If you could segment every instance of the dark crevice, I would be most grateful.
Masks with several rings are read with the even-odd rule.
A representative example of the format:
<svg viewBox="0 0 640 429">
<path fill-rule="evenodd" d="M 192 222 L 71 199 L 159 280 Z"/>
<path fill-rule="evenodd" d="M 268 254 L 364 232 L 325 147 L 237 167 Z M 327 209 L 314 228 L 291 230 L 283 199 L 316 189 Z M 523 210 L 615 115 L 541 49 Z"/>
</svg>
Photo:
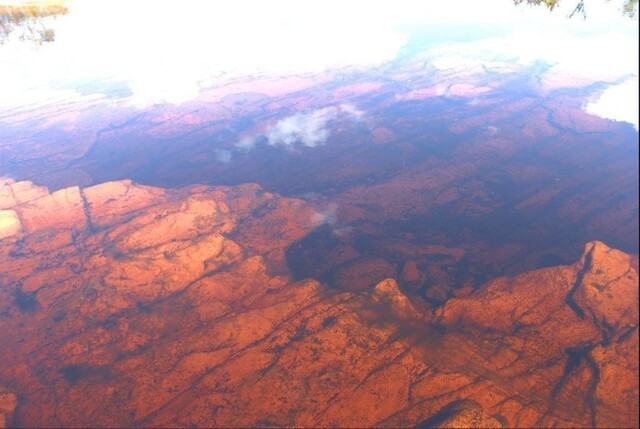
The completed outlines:
<svg viewBox="0 0 640 429">
<path fill-rule="evenodd" d="M 597 427 L 597 412 L 595 396 L 596 390 L 600 380 L 600 375 L 599 370 L 589 351 L 584 357 L 585 360 L 592 373 L 592 377 L 585 395 L 585 401 L 590 410 L 591 422 L 591 427 Z"/>
<path fill-rule="evenodd" d="M 602 339 L 601 344 L 603 346 L 608 346 L 611 342 L 616 332 L 616 326 L 610 325 L 604 317 L 599 320 L 591 310 L 594 323 L 600 330 L 602 335 Z"/>
<path fill-rule="evenodd" d="M 553 388 L 551 392 L 551 398 L 553 402 L 553 406 L 555 407 L 555 403 L 557 398 L 567 382 L 569 377 L 573 372 L 579 365 L 583 357 L 584 351 L 583 349 L 570 349 L 565 350 L 568 356 L 563 373 L 561 377 Z"/>
<path fill-rule="evenodd" d="M 595 362 L 591 356 L 591 352 L 596 344 L 588 344 L 586 345 L 565 349 L 568 358 L 562 375 L 551 391 L 548 410 L 537 423 L 541 424 L 546 417 L 553 414 L 558 404 L 558 397 L 568 382 L 571 376 L 584 360 L 592 375 L 584 397 L 585 403 L 589 409 L 590 413 L 591 426 L 596 428 L 596 421 L 597 413 L 595 395 L 596 390 L 600 380 L 600 375 L 599 370 Z"/>
<path fill-rule="evenodd" d="M 585 255 L 583 267 L 578 271 L 575 282 L 567 295 L 565 299 L 565 303 L 572 309 L 581 320 L 583 320 L 585 316 L 585 312 L 575 300 L 573 296 L 582 283 L 585 274 L 591 269 L 593 255 L 592 254 L 596 244 L 592 244 L 590 248 Z"/>
<path fill-rule="evenodd" d="M 89 205 L 85 194 L 83 189 L 81 187 L 80 190 L 80 195 L 82 200 L 83 210 L 86 218 L 87 226 L 88 231 L 92 234 L 95 234 L 96 230 L 92 222 Z"/>
<path fill-rule="evenodd" d="M 622 333 L 619 337 L 616 342 L 618 343 L 622 343 L 623 342 L 627 339 L 635 332 L 638 330 L 638 325 L 631 327 Z"/>
</svg>

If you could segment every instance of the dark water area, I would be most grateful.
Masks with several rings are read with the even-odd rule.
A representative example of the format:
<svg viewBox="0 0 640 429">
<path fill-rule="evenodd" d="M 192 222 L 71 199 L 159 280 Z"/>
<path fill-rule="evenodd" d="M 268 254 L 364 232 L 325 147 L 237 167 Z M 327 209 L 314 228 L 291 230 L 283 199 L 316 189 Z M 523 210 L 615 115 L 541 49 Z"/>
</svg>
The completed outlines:
<svg viewBox="0 0 640 429">
<path fill-rule="evenodd" d="M 366 113 L 361 121 L 345 115 L 328 118 L 322 125 L 327 134 L 326 141 L 310 148 L 299 141 L 288 144 L 269 144 L 263 124 L 273 124 L 296 113 L 295 103 L 312 99 L 308 112 L 327 107 L 319 95 L 340 89 L 346 83 L 356 83 L 372 76 L 356 75 L 278 99 L 248 94 L 223 99 L 224 108 L 239 111 L 232 118 L 203 120 L 186 128 L 174 119 L 159 119 L 172 111 L 160 106 L 136 113 L 100 129 L 83 156 L 60 162 L 58 169 L 39 176 L 40 172 L 54 169 L 48 157 L 6 164 L 15 179 L 30 179 L 56 190 L 81 176 L 83 186 L 127 178 L 144 185 L 177 188 L 194 184 L 233 185 L 256 182 L 266 190 L 306 200 L 321 212 L 333 206 L 332 219 L 287 250 L 288 265 L 295 278 L 314 277 L 331 283 L 340 267 L 363 258 L 382 258 L 393 265 L 399 277 L 406 261 L 416 261 L 424 270 L 436 270 L 446 284 L 477 286 L 494 277 L 576 261 L 588 241 L 599 240 L 627 252 L 638 254 L 638 134 L 629 124 L 614 124 L 582 113 L 575 100 L 579 90 L 563 90 L 542 97 L 529 86 L 548 66 L 536 63 L 529 74 L 515 74 L 499 89 L 473 99 L 440 96 L 411 100 L 398 99 L 403 85 L 388 80 L 379 90 L 342 99 Z M 417 248 L 428 244 L 461 249 L 462 257 L 438 260 L 437 251 L 426 256 Z M 398 245 L 387 243 L 394 238 L 414 247 L 398 252 Z M 244 135 L 255 138 L 251 147 L 237 147 Z M 206 112 L 208 107 L 182 108 L 185 114 Z M 283 107 L 275 111 L 266 108 L 277 100 Z M 63 135 L 50 134 L 53 139 L 63 139 Z"/>
<path fill-rule="evenodd" d="M 241 149 L 234 146 L 244 131 L 258 122 L 281 117 L 282 113 L 268 117 L 245 117 L 226 123 L 212 122 L 179 134 L 160 139 L 152 136 L 153 127 L 146 126 L 144 116 L 111 127 L 100 132 L 89 150 L 83 157 L 69 163 L 68 168 L 78 168 L 88 173 L 92 178 L 91 184 L 127 178 L 146 185 L 166 187 L 179 187 L 199 183 L 219 185 L 235 185 L 245 183 L 257 183 L 269 190 L 286 195 L 300 195 L 311 192 L 326 193 L 336 192 L 369 180 L 382 181 L 391 174 L 410 165 L 417 165 L 429 157 L 447 156 L 457 144 L 457 138 L 447 131 L 448 123 L 438 121 L 438 115 L 447 112 L 451 114 L 464 106 L 464 101 L 437 100 L 433 102 L 409 101 L 376 108 L 381 103 L 394 96 L 390 94 L 368 97 L 359 107 L 370 113 L 376 125 L 392 127 L 398 136 L 392 144 L 371 146 L 371 126 L 347 121 L 334 121 L 328 126 L 337 128 L 325 144 L 315 147 L 296 145 L 289 147 L 273 146 L 259 142 L 250 150 Z M 216 159 L 215 150 L 229 150 L 232 160 L 225 162 Z M 193 161 L 195 154 L 201 155 L 201 160 Z M 354 163 L 361 168 L 354 170 Z"/>
</svg>

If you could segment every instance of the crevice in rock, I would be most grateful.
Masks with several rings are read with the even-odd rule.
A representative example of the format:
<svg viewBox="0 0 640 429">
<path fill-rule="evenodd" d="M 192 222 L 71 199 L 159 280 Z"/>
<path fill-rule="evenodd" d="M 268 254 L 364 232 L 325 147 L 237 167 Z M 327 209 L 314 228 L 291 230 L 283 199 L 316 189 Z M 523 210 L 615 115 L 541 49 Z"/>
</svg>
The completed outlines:
<svg viewBox="0 0 640 429">
<path fill-rule="evenodd" d="M 87 226 L 88 231 L 92 234 L 96 233 L 96 229 L 93 224 L 90 212 L 90 205 L 82 188 L 80 188 L 80 195 L 82 202 L 83 210 L 86 218 Z"/>
<path fill-rule="evenodd" d="M 595 247 L 595 244 L 592 244 L 590 248 L 585 255 L 583 267 L 579 270 L 576 276 L 576 279 L 565 299 L 565 303 L 572 309 L 581 320 L 583 320 L 585 316 L 585 312 L 575 300 L 574 295 L 577 290 L 581 285 L 585 275 L 591 268 L 593 255 L 593 251 Z"/>
<path fill-rule="evenodd" d="M 596 404 L 595 395 L 600 379 L 600 372 L 596 364 L 591 355 L 590 349 L 584 357 L 585 360 L 592 373 L 592 377 L 585 395 L 585 401 L 590 410 L 591 422 L 591 427 L 597 427 L 597 411 Z"/>
<path fill-rule="evenodd" d="M 558 404 L 558 398 L 571 376 L 584 360 L 591 373 L 592 376 L 585 392 L 585 403 L 590 412 L 590 418 L 592 427 L 596 427 L 596 421 L 597 413 L 595 397 L 595 393 L 600 380 L 600 374 L 597 366 L 591 355 L 591 352 L 596 344 L 587 344 L 585 345 L 566 349 L 565 351 L 568 356 L 566 364 L 562 375 L 552 389 L 549 399 L 549 405 L 547 411 L 536 424 L 542 424 L 545 418 L 550 415 L 553 415 Z"/>
<path fill-rule="evenodd" d="M 638 330 L 638 325 L 631 327 L 622 333 L 618 338 L 616 342 L 618 343 L 622 343 L 623 342 L 631 336 L 632 334 Z"/>
</svg>

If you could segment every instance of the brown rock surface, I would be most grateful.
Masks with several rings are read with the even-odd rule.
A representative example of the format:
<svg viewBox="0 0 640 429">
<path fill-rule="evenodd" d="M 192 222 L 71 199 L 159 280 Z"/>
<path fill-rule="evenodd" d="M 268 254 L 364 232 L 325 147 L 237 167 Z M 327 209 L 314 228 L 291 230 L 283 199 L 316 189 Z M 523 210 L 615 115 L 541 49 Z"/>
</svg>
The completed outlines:
<svg viewBox="0 0 640 429">
<path fill-rule="evenodd" d="M 505 364 L 500 370 L 504 376 L 519 377 L 519 382 L 529 383 L 549 396 L 549 410 L 534 423 L 544 426 L 551 425 L 550 414 L 565 417 L 568 425 L 633 427 L 638 418 L 638 274 L 631 256 L 608 247 L 600 242 L 587 243 L 582 259 L 572 266 L 547 268 L 511 278 L 496 279 L 476 293 L 463 298 L 452 299 L 438 312 L 439 322 L 444 326 L 473 333 L 516 346 L 517 358 Z M 539 381 L 545 378 L 553 380 L 553 372 L 561 376 L 544 388 Z M 525 373 L 523 365 L 535 368 L 535 372 Z M 576 419 L 575 413 L 582 413 L 582 418 Z M 608 359 L 614 356 L 615 363 Z"/>
<path fill-rule="evenodd" d="M 79 187 L 71 187 L 54 192 L 15 206 L 17 212 L 24 228 L 30 233 L 43 229 L 51 229 L 58 228 L 70 230 L 75 229 L 79 230 L 84 229 L 87 218 L 84 212 L 84 201 L 81 195 Z"/>
<path fill-rule="evenodd" d="M 83 194 L 91 211 L 91 219 L 92 225 L 99 227 L 116 223 L 121 221 L 122 217 L 137 210 L 151 206 L 157 203 L 165 193 L 164 189 L 151 187 L 137 186 L 130 181 L 119 181 L 117 182 L 111 182 L 83 189 Z"/>
<path fill-rule="evenodd" d="M 433 417 L 417 425 L 417 429 L 438 428 L 500 428 L 504 426 L 496 419 L 486 414 L 482 407 L 476 402 L 472 400 L 462 400 L 453 402 L 445 407 Z"/>
<path fill-rule="evenodd" d="M 392 273 L 380 279 L 368 278 L 366 287 L 335 289 L 312 279 L 294 280 L 287 269 L 284 250 L 310 232 L 317 216 L 303 201 L 270 194 L 253 184 L 234 187 L 195 186 L 164 191 L 120 181 L 82 190 L 76 188 L 6 208 L 29 216 L 28 228 L 0 240 L 0 356 L 0 381 L 21 399 L 12 423 L 21 426 L 232 426 L 407 427 L 427 420 L 453 401 L 474 400 L 480 408 L 463 409 L 461 418 L 493 424 L 490 415 L 509 426 L 632 426 L 637 420 L 637 317 L 638 275 L 632 257 L 592 242 L 580 262 L 496 280 L 462 298 L 452 298 L 439 312 L 436 327 L 431 314 L 406 297 L 393 278 L 396 269 L 384 259 L 367 259 L 345 279 Z M 75 207 L 81 201 L 80 221 L 33 214 L 35 203 L 45 211 L 61 203 Z"/>
<path fill-rule="evenodd" d="M 16 395 L 4 387 L 0 386 L 0 428 L 6 428 L 12 424 L 13 416 L 18 403 Z"/>
<path fill-rule="evenodd" d="M 386 306 L 390 309 L 394 316 L 400 319 L 416 320 L 425 319 L 427 315 L 420 312 L 406 295 L 402 293 L 398 286 L 397 282 L 393 279 L 385 279 L 376 285 L 373 291 L 372 297 L 373 303 L 379 303 Z"/>
<path fill-rule="evenodd" d="M 11 179 L 5 178 L 0 178 L 0 209 L 3 209 L 13 207 L 18 204 L 27 202 L 48 195 L 49 193 L 46 187 L 37 186 L 31 182 L 27 181 L 16 182 Z"/>
<path fill-rule="evenodd" d="M 0 239 L 16 235 L 21 229 L 21 224 L 20 220 L 18 216 L 14 210 L 0 210 Z"/>
</svg>

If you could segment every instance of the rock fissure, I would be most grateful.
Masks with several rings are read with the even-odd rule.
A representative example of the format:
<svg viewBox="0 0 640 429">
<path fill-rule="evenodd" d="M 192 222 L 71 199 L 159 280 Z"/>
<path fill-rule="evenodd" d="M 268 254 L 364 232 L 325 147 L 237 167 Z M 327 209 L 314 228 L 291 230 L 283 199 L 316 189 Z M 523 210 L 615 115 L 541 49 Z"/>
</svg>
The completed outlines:
<svg viewBox="0 0 640 429">
<path fill-rule="evenodd" d="M 574 283 L 565 298 L 565 302 L 574 312 L 581 320 L 585 318 L 585 313 L 579 304 L 575 301 L 574 296 L 577 291 L 580 287 L 582 285 L 583 279 L 587 272 L 591 269 L 593 252 L 595 248 L 595 244 L 592 244 L 589 250 L 585 252 L 583 265 L 576 275 L 576 279 Z"/>
</svg>

